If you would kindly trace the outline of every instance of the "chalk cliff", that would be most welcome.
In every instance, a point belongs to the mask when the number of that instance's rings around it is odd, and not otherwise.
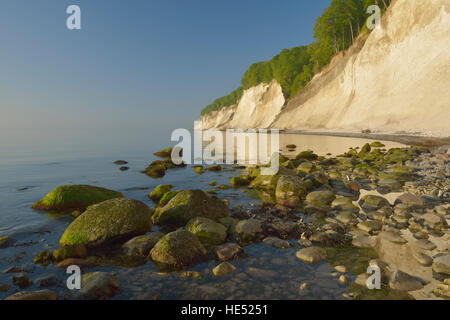
[[[394,0],[377,28],[369,34],[361,35],[350,49],[337,55],[325,69],[314,77],[312,81],[296,96],[286,104],[279,84],[274,80],[268,84],[261,84],[245,91],[237,106],[231,106],[201,118],[204,128],[273,128],[280,129],[357,132],[367,129],[380,132],[400,133],[419,133],[436,136],[450,136],[450,0]]]

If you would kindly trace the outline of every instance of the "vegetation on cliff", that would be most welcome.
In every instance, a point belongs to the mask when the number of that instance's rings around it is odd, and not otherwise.
[[[228,95],[218,99],[202,110],[201,115],[206,115],[213,111],[221,110],[223,107],[237,104],[242,96],[244,90],[262,83],[268,83],[275,78],[281,86],[286,99],[290,100],[308,84],[315,74],[319,72],[324,66],[328,65],[334,55],[349,48],[360,33],[367,32],[366,21],[370,15],[367,12],[367,8],[372,5],[379,5],[382,14],[390,4],[392,0],[332,0],[330,5],[316,21],[314,32],[315,41],[309,45],[285,49],[269,61],[259,62],[251,65],[244,75],[241,81],[242,86]]]

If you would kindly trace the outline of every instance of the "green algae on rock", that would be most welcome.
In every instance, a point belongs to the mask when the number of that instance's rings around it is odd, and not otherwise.
[[[161,207],[165,206],[169,201],[179,193],[179,191],[168,191],[170,192],[166,192],[159,201],[158,205]]]
[[[165,194],[168,192],[170,192],[173,187],[173,185],[169,185],[159,185],[150,193],[149,198],[155,203],[159,203],[159,202],[164,195]]]
[[[52,257],[55,262],[59,262],[65,260],[69,258],[84,258],[88,255],[86,247],[84,244],[79,244],[71,246],[67,246],[54,250],[52,254]]]
[[[61,246],[84,244],[88,246],[99,246],[118,239],[140,235],[150,231],[152,227],[151,218],[152,213],[149,207],[140,201],[122,198],[110,200],[91,206],[80,216],[71,223],[64,233],[60,240]]]
[[[226,239],[227,235],[227,228],[223,225],[212,220],[204,217],[197,217],[190,220],[187,224],[185,228],[199,238],[203,245],[219,245],[224,243]]]
[[[35,203],[32,207],[34,209],[41,210],[56,211],[83,210],[92,205],[108,200],[116,198],[122,198],[123,194],[119,192],[100,187],[84,185],[67,185],[63,186],[60,186],[56,188],[42,199]]]
[[[185,190],[179,192],[163,207],[157,209],[154,216],[160,225],[166,225],[185,226],[188,221],[195,217],[205,217],[216,221],[221,218],[229,216],[229,208],[223,201],[217,198],[210,196],[202,190]]]
[[[160,269],[165,270],[175,270],[184,268],[192,265],[205,259],[207,252],[205,248],[197,237],[190,232],[182,229],[167,234],[159,240],[150,252],[149,256]]]
[[[240,176],[236,177],[233,177],[230,181],[230,183],[233,188],[237,188],[249,185],[250,183],[250,179],[246,176]]]

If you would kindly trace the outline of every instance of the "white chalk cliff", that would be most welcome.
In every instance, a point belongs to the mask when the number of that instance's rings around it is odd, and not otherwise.
[[[368,35],[361,35],[352,47],[334,57],[329,66],[316,75],[310,83],[296,96],[286,104],[280,86],[275,80],[268,84],[261,84],[245,91],[237,106],[226,107],[201,118],[204,129],[215,128],[221,129],[230,128],[273,128],[280,129],[358,132],[367,129],[380,132],[392,132],[420,133],[437,136],[450,136],[450,0],[394,0],[382,19],[381,24]]]

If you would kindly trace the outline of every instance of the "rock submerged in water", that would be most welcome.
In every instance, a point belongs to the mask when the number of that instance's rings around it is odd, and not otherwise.
[[[318,247],[308,247],[297,251],[296,256],[298,257],[297,258],[301,260],[310,264],[316,264],[321,262],[326,259],[327,255],[325,249]]]
[[[197,237],[190,232],[182,229],[167,234],[160,239],[150,252],[149,256],[161,270],[175,270],[184,268],[195,264],[205,259],[207,252],[205,248]]]
[[[119,285],[119,280],[115,277],[107,273],[103,272],[92,272],[92,273],[83,274],[81,282],[81,289],[75,294],[75,298],[79,299],[88,300],[101,300],[112,297],[120,292]]]
[[[135,256],[146,257],[150,251],[161,238],[164,235],[160,232],[153,232],[150,234],[134,237],[121,246],[125,254],[129,256]]]
[[[42,210],[62,212],[72,210],[84,210],[89,206],[108,200],[123,197],[122,193],[104,188],[94,186],[82,185],[68,185],[64,186],[60,186],[56,188],[42,199],[35,203],[32,207],[33,209]]]
[[[172,225],[180,227],[185,226],[188,221],[196,217],[205,217],[216,221],[229,215],[229,208],[222,200],[210,196],[203,191],[199,190],[186,190],[178,192],[164,207],[156,209],[154,219],[161,225]]]
[[[150,194],[149,196],[151,200],[155,203],[159,203],[159,202],[164,195],[165,194],[168,192],[170,192],[173,187],[173,185],[158,185]]]
[[[282,175],[278,180],[275,192],[275,196],[278,203],[285,205],[289,207],[297,207],[300,203],[302,198],[307,192],[307,186],[303,183],[299,177],[290,176]]]
[[[41,290],[37,291],[22,291],[14,294],[4,299],[7,300],[16,301],[37,300],[58,300],[58,296],[57,295],[54,291],[48,290]]]
[[[140,201],[122,198],[110,200],[91,206],[80,216],[73,221],[66,230],[60,240],[61,246],[84,244],[88,246],[98,246],[123,238],[144,234],[152,229],[151,217],[151,211],[148,206]]]
[[[199,238],[203,245],[218,245],[222,244],[226,241],[227,233],[227,228],[221,224],[214,221],[210,219],[203,217],[198,217],[190,220],[187,224],[185,228]]]

